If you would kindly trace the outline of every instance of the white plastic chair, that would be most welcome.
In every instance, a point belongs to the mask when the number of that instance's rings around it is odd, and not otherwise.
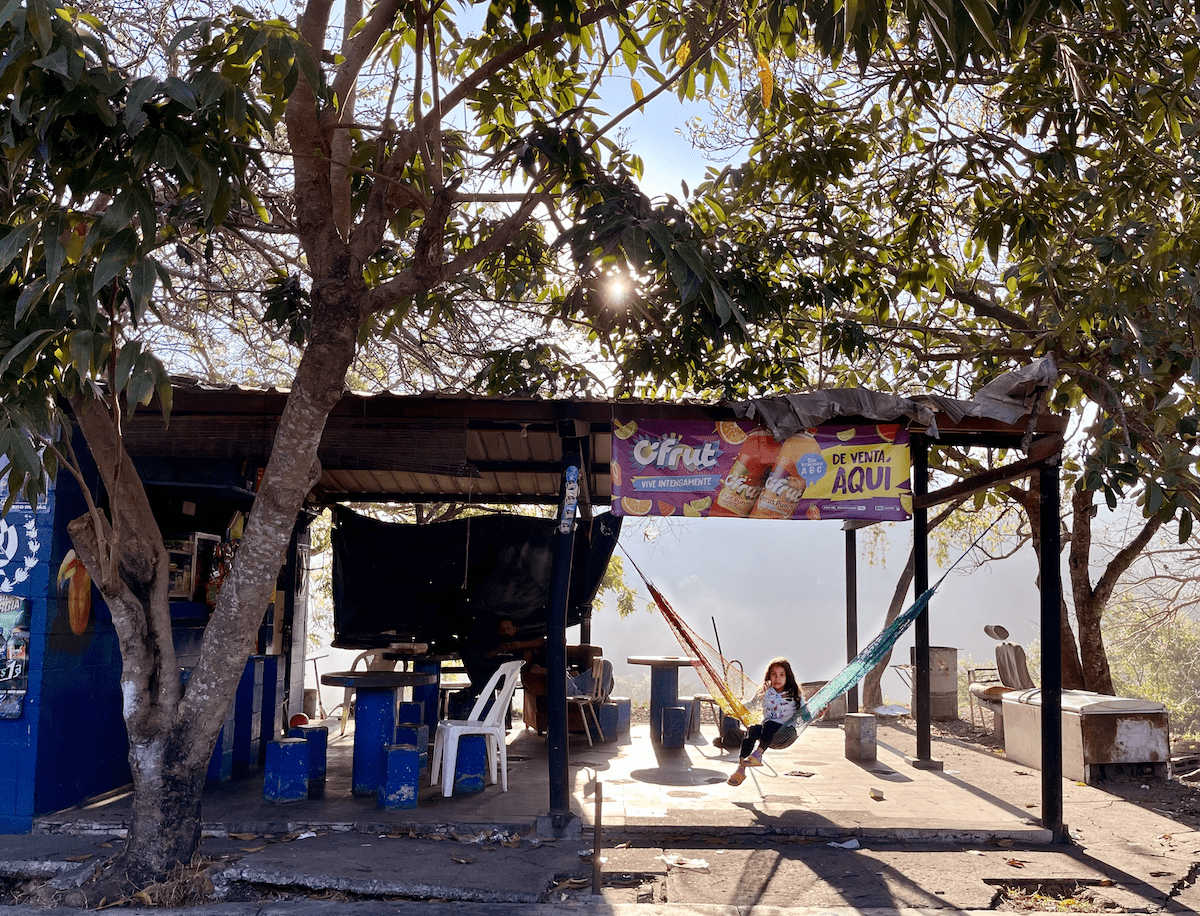
[[[518,672],[525,661],[517,660],[503,663],[491,677],[465,720],[443,719],[438,722],[432,759],[430,785],[436,785],[441,771],[443,796],[448,797],[452,795],[455,776],[459,739],[465,735],[482,735],[486,738],[491,784],[496,784],[498,764],[502,791],[507,792],[507,759],[505,733],[505,714],[511,705],[513,693],[519,681]]]
[[[600,725],[596,707],[606,701],[606,694],[604,680],[605,659],[601,656],[596,656],[592,659],[591,674],[591,690],[586,693],[567,696],[568,703],[579,707],[584,726],[584,731],[590,747],[594,745],[591,730],[587,722],[587,713],[590,711],[597,735],[604,741],[603,731]]]

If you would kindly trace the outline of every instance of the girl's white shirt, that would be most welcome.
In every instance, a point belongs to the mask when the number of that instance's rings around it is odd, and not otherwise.
[[[798,708],[797,702],[776,691],[774,687],[768,686],[763,697],[763,721],[770,720],[785,723],[789,721],[796,715]]]

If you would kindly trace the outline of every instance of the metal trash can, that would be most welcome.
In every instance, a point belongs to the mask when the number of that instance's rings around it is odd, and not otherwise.
[[[1150,767],[1152,775],[1162,778],[1169,777],[1169,731],[1168,714],[1164,704],[1136,698],[1116,697],[1085,691],[1063,690],[1062,695],[1062,775],[1069,779],[1091,783],[1104,779],[1106,767]],[[1006,692],[1002,701],[1005,729],[1005,753],[1012,761],[1041,769],[1041,689]]]

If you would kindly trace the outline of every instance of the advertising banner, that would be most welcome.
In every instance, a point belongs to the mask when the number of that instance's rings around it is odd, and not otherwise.
[[[780,519],[837,519],[904,520],[911,518],[912,506],[908,431],[899,424],[830,423],[811,428],[778,443],[769,431],[749,421],[722,421],[715,424],[634,420],[614,421],[612,471],[612,512],[627,516],[716,516]]]

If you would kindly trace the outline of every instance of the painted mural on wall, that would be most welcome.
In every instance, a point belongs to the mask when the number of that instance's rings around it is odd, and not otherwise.
[[[763,519],[840,519],[905,520],[911,516],[909,433],[899,424],[825,423],[778,442],[768,430],[748,421],[690,422],[632,420],[614,422],[611,471],[614,515],[647,515],[718,516]]]
[[[0,718],[16,718],[20,716],[28,684],[29,627],[30,621],[27,599],[6,595],[0,595]]]
[[[17,718],[21,716],[28,685],[32,650],[31,629],[35,601],[45,601],[48,578],[52,517],[50,495],[40,499],[36,507],[19,498],[0,520],[0,718]],[[0,505],[8,499],[7,476],[0,476]]]

